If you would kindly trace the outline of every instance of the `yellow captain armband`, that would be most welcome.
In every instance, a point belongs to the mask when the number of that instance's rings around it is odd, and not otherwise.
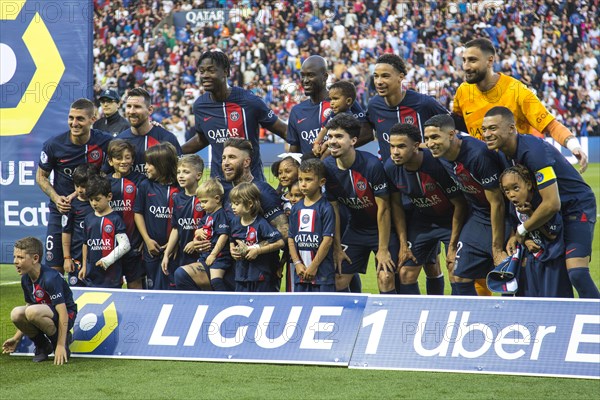
[[[548,166],[539,170],[535,173],[536,181],[537,185],[540,185],[552,180],[556,180],[556,175],[552,167]]]

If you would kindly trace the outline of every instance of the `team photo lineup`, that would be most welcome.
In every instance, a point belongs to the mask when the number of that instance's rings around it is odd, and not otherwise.
[[[42,240],[29,237],[16,242],[14,259],[28,304],[53,306],[26,311],[17,306],[10,317],[21,332],[35,342],[37,361],[43,361],[55,350],[55,363],[67,362],[70,331],[77,313],[70,287],[247,292],[361,292],[361,281],[374,254],[377,284],[380,294],[418,295],[421,270],[425,273],[427,295],[444,295],[447,281],[454,296],[489,296],[493,293],[529,297],[600,298],[589,268],[597,209],[595,194],[583,178],[589,159],[572,128],[554,114],[530,87],[504,69],[496,71],[498,52],[507,42],[487,33],[471,36],[460,45],[461,83],[443,105],[438,98],[406,86],[406,78],[412,72],[402,51],[371,52],[369,75],[356,79],[345,69],[340,75],[331,71],[336,62],[317,53],[294,57],[302,97],[289,108],[267,104],[264,91],[247,89],[233,51],[215,46],[195,47],[194,69],[201,90],[185,92],[194,96],[187,130],[179,108],[158,119],[155,112],[167,102],[140,79],[123,88],[111,82],[98,88],[96,98],[73,101],[67,117],[68,130],[44,142],[35,181],[50,200],[47,237]],[[263,165],[261,144],[282,141],[280,160],[271,165]],[[543,137],[551,137],[578,160],[577,168]],[[13,351],[21,336],[4,341],[3,352]],[[363,92],[365,81],[371,80],[374,93],[367,100]],[[378,146],[377,154],[360,149],[374,140]],[[210,162],[196,154],[210,145]],[[268,180],[265,167],[270,168],[277,182]],[[36,296],[39,289],[48,296]]]

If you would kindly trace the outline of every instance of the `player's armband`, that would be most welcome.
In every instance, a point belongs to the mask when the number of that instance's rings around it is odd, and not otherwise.
[[[556,178],[556,175],[552,167],[553,166],[549,166],[541,169],[536,172],[535,176],[537,185],[539,186],[557,179]]]

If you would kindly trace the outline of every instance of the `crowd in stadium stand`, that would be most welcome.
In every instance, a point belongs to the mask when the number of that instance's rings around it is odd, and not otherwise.
[[[532,87],[549,110],[579,136],[600,136],[599,112],[600,108],[600,48],[599,1],[567,0],[448,2],[444,1],[430,2],[382,0],[244,1],[203,1],[95,0],[95,30],[94,49],[96,94],[107,88],[116,88],[121,96],[129,89],[142,85],[152,94],[155,109],[152,119],[163,122],[169,131],[186,129],[188,137],[193,135],[192,103],[203,91],[198,79],[197,61],[203,51],[219,48],[226,51],[232,62],[231,84],[249,89],[261,97],[285,122],[292,106],[302,100],[299,78],[300,65],[310,54],[320,54],[330,62],[330,80],[349,79],[356,85],[358,101],[365,107],[374,92],[372,74],[377,56],[386,53],[396,53],[407,61],[406,86],[433,96],[450,110],[454,92],[462,80],[462,44],[476,37],[488,37],[496,46],[498,54],[495,69],[518,79]],[[224,8],[230,11],[226,24],[207,24],[194,31],[190,25],[178,31],[172,23],[172,13],[201,8]],[[276,137],[266,133],[265,140],[273,141]]]

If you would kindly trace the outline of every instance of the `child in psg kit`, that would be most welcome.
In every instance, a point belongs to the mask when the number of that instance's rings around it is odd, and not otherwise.
[[[99,169],[91,164],[83,164],[75,168],[72,176],[75,187],[76,197],[71,200],[71,208],[67,214],[62,216],[62,244],[64,259],[63,268],[68,274],[68,283],[72,286],[85,286],[85,282],[78,279],[79,271],[81,270],[82,254],[82,249],[84,242],[84,221],[88,214],[93,213],[86,193],[86,189],[89,179],[93,176],[98,176]]]
[[[164,274],[170,274],[169,270],[170,258],[177,267],[189,264],[197,260],[198,253],[194,246],[193,240],[195,230],[200,226],[200,222],[205,213],[196,194],[199,180],[201,179],[204,168],[204,162],[197,154],[183,156],[179,161],[177,168],[177,179],[179,184],[183,190],[174,198],[173,208],[171,221],[172,229],[170,233],[166,249],[161,263],[161,267]]]
[[[143,280],[146,274],[142,261],[142,238],[135,224],[133,209],[139,185],[147,177],[143,174],[133,171],[133,166],[135,150],[131,142],[120,139],[116,139],[110,142],[108,149],[108,163],[115,171],[107,177],[111,185],[112,198],[109,203],[112,209],[119,214],[125,223],[128,237],[132,248],[122,259],[123,273],[129,289],[143,289]]]
[[[279,280],[276,275],[276,271],[279,265],[278,251],[284,247],[284,242],[278,230],[271,226],[267,220],[261,215],[261,194],[257,186],[251,183],[241,183],[230,190],[230,197],[231,207],[235,216],[231,221],[230,246],[231,255],[236,262],[235,269],[236,291],[245,292],[277,292]]]
[[[109,202],[112,197],[108,180],[98,177],[90,180],[86,189],[87,194],[94,212],[86,217],[84,222],[85,240],[83,247],[83,259],[79,279],[84,280],[88,286],[111,288],[120,288],[122,284],[122,263],[121,259],[130,249],[130,243],[126,233],[126,227],[121,217],[110,208]]]
[[[168,276],[163,273],[161,267],[161,262],[163,258],[163,252],[167,244],[172,227],[172,213],[175,199],[181,188],[176,184],[177,176],[177,153],[175,148],[171,143],[165,142],[149,148],[146,152],[146,161],[145,168],[148,179],[140,184],[134,207],[134,220],[145,244],[143,258],[147,276],[148,289],[166,290],[175,287],[173,275],[175,265],[169,262],[169,272]]]
[[[325,183],[325,167],[319,159],[310,159],[302,162],[299,168],[299,187],[305,197],[293,206],[289,221],[288,245],[295,270],[295,292],[335,292],[335,271],[333,261],[332,247],[335,228],[335,214],[333,208],[321,193],[321,189]]]
[[[524,275],[525,282],[523,295],[529,297],[558,297],[573,298],[574,294],[566,267],[564,252],[562,213],[558,212],[554,217],[540,228],[526,234],[524,244],[527,250],[524,255],[525,261]],[[516,165],[505,170],[500,177],[501,186],[505,195],[511,203],[510,206],[514,216],[514,227],[526,221],[541,202],[541,196],[535,189],[530,171],[521,165]]]

